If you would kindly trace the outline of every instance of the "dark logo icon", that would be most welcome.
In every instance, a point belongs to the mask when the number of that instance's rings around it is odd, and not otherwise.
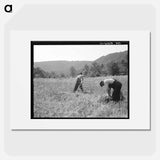
[[[5,12],[10,13],[12,12],[12,5],[11,4],[7,4],[7,6],[6,4],[4,8]]]

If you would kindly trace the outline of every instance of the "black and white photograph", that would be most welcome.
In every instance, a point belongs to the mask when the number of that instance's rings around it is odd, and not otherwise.
[[[129,41],[31,41],[31,119],[129,119]]]

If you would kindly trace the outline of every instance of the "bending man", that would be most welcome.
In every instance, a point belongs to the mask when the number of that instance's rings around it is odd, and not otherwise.
[[[100,82],[100,86],[102,87],[105,86],[107,90],[107,96],[113,100],[114,101],[118,102],[120,100],[121,90],[122,85],[121,82],[118,81],[118,80],[111,78],[107,79],[106,79]],[[113,89],[113,92],[111,96],[111,93],[111,89]]]

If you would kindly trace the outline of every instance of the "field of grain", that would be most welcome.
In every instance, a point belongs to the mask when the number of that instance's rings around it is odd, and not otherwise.
[[[45,78],[45,79],[38,78],[34,80],[34,104],[33,106],[34,118],[48,118],[65,117],[69,118],[70,117],[75,118],[73,117],[88,118],[98,117],[105,118],[117,118],[121,117],[126,118],[128,117],[128,76],[115,76],[114,78],[118,80],[122,83],[122,92],[125,98],[124,100],[119,103],[109,102],[107,103],[105,99],[106,96],[105,91],[105,87],[100,87],[98,83],[106,77],[85,78],[83,85],[84,91],[83,94],[80,90],[73,94],[73,90],[75,83],[75,78],[49,79]]]

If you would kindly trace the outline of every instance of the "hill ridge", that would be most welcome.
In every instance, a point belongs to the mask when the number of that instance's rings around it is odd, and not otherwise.
[[[102,64],[106,65],[111,62],[113,62],[117,63],[123,60],[126,61],[128,61],[128,51],[124,51],[120,52],[117,52],[111,53],[105,56],[105,55],[100,57],[93,61],[86,61],[88,60],[80,61],[79,60],[73,61],[64,60],[52,61],[48,61],[34,62],[34,68],[39,67],[45,71],[48,72],[55,72],[61,74],[61,73],[68,74],[69,74],[70,70],[70,69],[72,66],[78,71],[79,71],[86,65],[90,65],[94,62],[97,62],[98,64]]]

